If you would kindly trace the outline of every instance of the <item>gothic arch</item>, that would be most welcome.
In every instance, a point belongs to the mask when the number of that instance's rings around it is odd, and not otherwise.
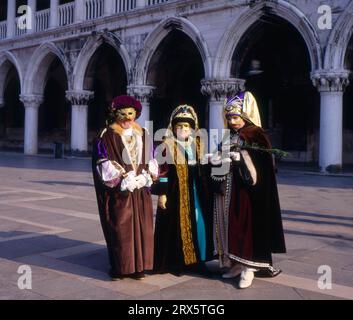
[[[43,44],[35,50],[30,59],[28,65],[28,69],[26,73],[24,84],[24,94],[30,94],[43,95],[44,91],[46,78],[48,70],[51,64],[55,58],[59,58],[64,68],[66,75],[67,79],[69,79],[67,69],[68,63],[63,52],[54,44],[49,42]]]
[[[14,66],[17,72],[20,81],[20,85],[22,89],[23,82],[22,69],[19,63],[15,56],[10,52],[7,51],[5,52],[0,53],[0,100],[4,99],[3,98],[4,91],[5,87],[5,83],[8,72],[10,69],[12,64]]]
[[[186,19],[179,17],[172,17],[166,19],[159,23],[155,29],[149,34],[145,40],[142,50],[138,56],[134,74],[134,83],[140,85],[145,85],[147,81],[147,75],[150,62],[157,48],[162,41],[171,31],[176,29],[181,31],[187,35],[195,44],[202,58],[205,72],[205,78],[211,78],[212,67],[210,55],[207,45],[200,32],[196,27],[196,26]]]
[[[313,26],[300,10],[286,1],[280,0],[275,2],[263,1],[246,10],[239,18],[234,21],[224,35],[220,42],[215,60],[213,72],[214,78],[229,78],[231,74],[231,69],[232,57],[242,37],[248,30],[263,14],[263,10],[270,10],[271,14],[278,16],[292,24],[296,28],[303,38],[307,46],[310,57],[312,71],[314,70],[321,69],[321,49],[318,38]]]
[[[88,39],[81,51],[76,62],[73,73],[73,89],[79,91],[84,89],[84,83],[85,75],[91,59],[97,50],[103,43],[107,43],[115,49],[122,59],[124,63],[125,69],[127,73],[128,84],[129,82],[131,71],[131,65],[130,58],[128,52],[125,47],[121,44],[121,40],[113,34],[109,33],[105,33],[103,34],[94,36]]]
[[[345,57],[348,45],[351,38],[353,34],[353,1],[344,11],[339,18],[336,23],[330,34],[327,47],[324,58],[324,68],[328,70],[334,69],[339,70],[345,70]]]

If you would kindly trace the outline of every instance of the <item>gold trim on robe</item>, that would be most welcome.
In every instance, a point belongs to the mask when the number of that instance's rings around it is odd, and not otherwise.
[[[180,149],[177,145],[177,142],[173,139],[167,139],[165,143],[169,150],[173,155],[173,159],[175,164],[179,182],[179,202],[180,226],[183,249],[184,259],[185,265],[190,265],[196,263],[197,259],[193,242],[192,231],[192,226],[190,214],[190,200],[188,182],[188,166],[186,163],[185,155],[183,155]]]

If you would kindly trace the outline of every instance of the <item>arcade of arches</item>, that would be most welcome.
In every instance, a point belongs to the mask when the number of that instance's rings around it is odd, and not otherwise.
[[[242,36],[233,53],[231,67],[230,79],[234,78],[246,80],[246,89],[250,90],[257,98],[264,128],[269,131],[274,146],[290,152],[294,161],[315,162],[319,160],[320,116],[320,91],[313,84],[311,72],[312,68],[308,47],[299,31],[285,20],[276,16],[268,15],[258,20]],[[67,150],[89,152],[94,135],[104,124],[107,107],[114,96],[129,92],[129,87],[133,85],[126,62],[116,48],[107,43],[102,43],[90,58],[85,71],[82,92],[74,92],[68,81],[72,76],[60,58],[54,53],[50,53],[50,64],[47,60],[42,92],[32,92],[41,97],[34,102],[27,97],[21,98],[21,81],[18,70],[9,58],[0,67],[0,74],[3,88],[0,112],[0,149],[19,149],[25,146],[25,118],[34,103],[38,108],[38,147],[25,148],[26,153],[33,153],[51,150],[53,141],[64,143]],[[211,103],[207,96],[201,93],[201,84],[205,76],[204,58],[194,40],[181,30],[171,31],[161,40],[146,67],[146,82],[143,86],[150,88],[141,97],[149,113],[143,120],[153,120],[154,130],[167,126],[171,112],[178,104],[185,103],[193,105],[199,114],[201,127],[210,129],[212,125]],[[343,96],[343,163],[353,163],[353,112],[351,106],[353,102],[353,84],[349,84]],[[346,70],[353,70],[353,36],[346,52]],[[33,126],[32,136],[37,134]]]

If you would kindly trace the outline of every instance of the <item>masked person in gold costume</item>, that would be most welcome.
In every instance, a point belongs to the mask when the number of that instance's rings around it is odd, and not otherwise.
[[[181,105],[174,110],[171,116],[166,137],[162,144],[156,149],[155,156],[158,160],[160,167],[159,183],[156,184],[155,193],[159,195],[155,231],[155,250],[154,269],[158,272],[171,272],[179,275],[185,271],[194,271],[204,274],[209,274],[204,262],[211,259],[213,254],[212,223],[211,193],[208,189],[206,168],[202,164],[204,148],[201,137],[197,135],[199,131],[198,118],[193,108],[188,105]]]

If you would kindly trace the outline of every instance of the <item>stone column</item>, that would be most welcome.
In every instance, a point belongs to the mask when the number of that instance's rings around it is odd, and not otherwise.
[[[312,74],[313,83],[319,91],[321,100],[320,105],[320,136],[319,159],[319,164],[321,172],[329,172],[340,171],[342,167],[342,142],[343,120],[343,93],[349,82],[348,77],[349,73],[346,71],[339,72],[321,71]],[[305,117],[305,112],[301,114]]]
[[[31,27],[27,29],[27,33],[32,33],[36,32],[36,16],[37,4],[37,0],[28,0],[28,6],[30,7],[31,11],[31,19],[32,23]]]
[[[143,109],[140,117],[137,121],[142,127],[146,127],[146,122],[150,121],[150,106],[149,99],[152,97],[155,87],[144,85],[129,85],[127,89],[128,94],[135,97],[137,99],[141,102]]]
[[[58,12],[59,0],[50,0],[50,28],[54,28],[58,26]]]
[[[112,0],[105,0],[104,3],[104,16],[110,16],[114,14],[115,13],[114,6],[114,1]]]
[[[210,97],[209,106],[209,129],[224,129],[223,112],[223,104],[226,97],[235,94],[241,90],[244,90],[245,80],[232,78],[228,79],[217,80],[219,79],[203,80],[201,82],[201,93]]]
[[[229,96],[233,95],[240,91],[245,89],[245,80],[241,79],[232,78],[228,79],[205,79],[201,81],[201,93],[210,97],[209,104],[209,144],[210,150],[215,150],[217,146],[221,141],[224,133],[225,125],[224,127],[223,108],[224,100]]]
[[[75,0],[75,15],[74,13],[75,19],[74,18],[76,24],[77,23],[82,22],[86,20],[86,11],[85,0]]]
[[[19,100],[23,103],[25,110],[25,126],[24,149],[25,154],[33,155],[38,153],[38,112],[40,105],[44,102],[44,97],[41,95],[21,95]]]
[[[12,38],[15,34],[15,26],[16,8],[16,1],[12,0],[7,0],[8,4],[7,11],[7,38]]]
[[[88,152],[88,138],[87,140],[88,132],[88,104],[89,100],[93,98],[94,94],[92,91],[87,91],[84,90],[80,91],[66,91],[66,97],[70,102],[72,106],[71,127],[71,150],[74,152]]]

